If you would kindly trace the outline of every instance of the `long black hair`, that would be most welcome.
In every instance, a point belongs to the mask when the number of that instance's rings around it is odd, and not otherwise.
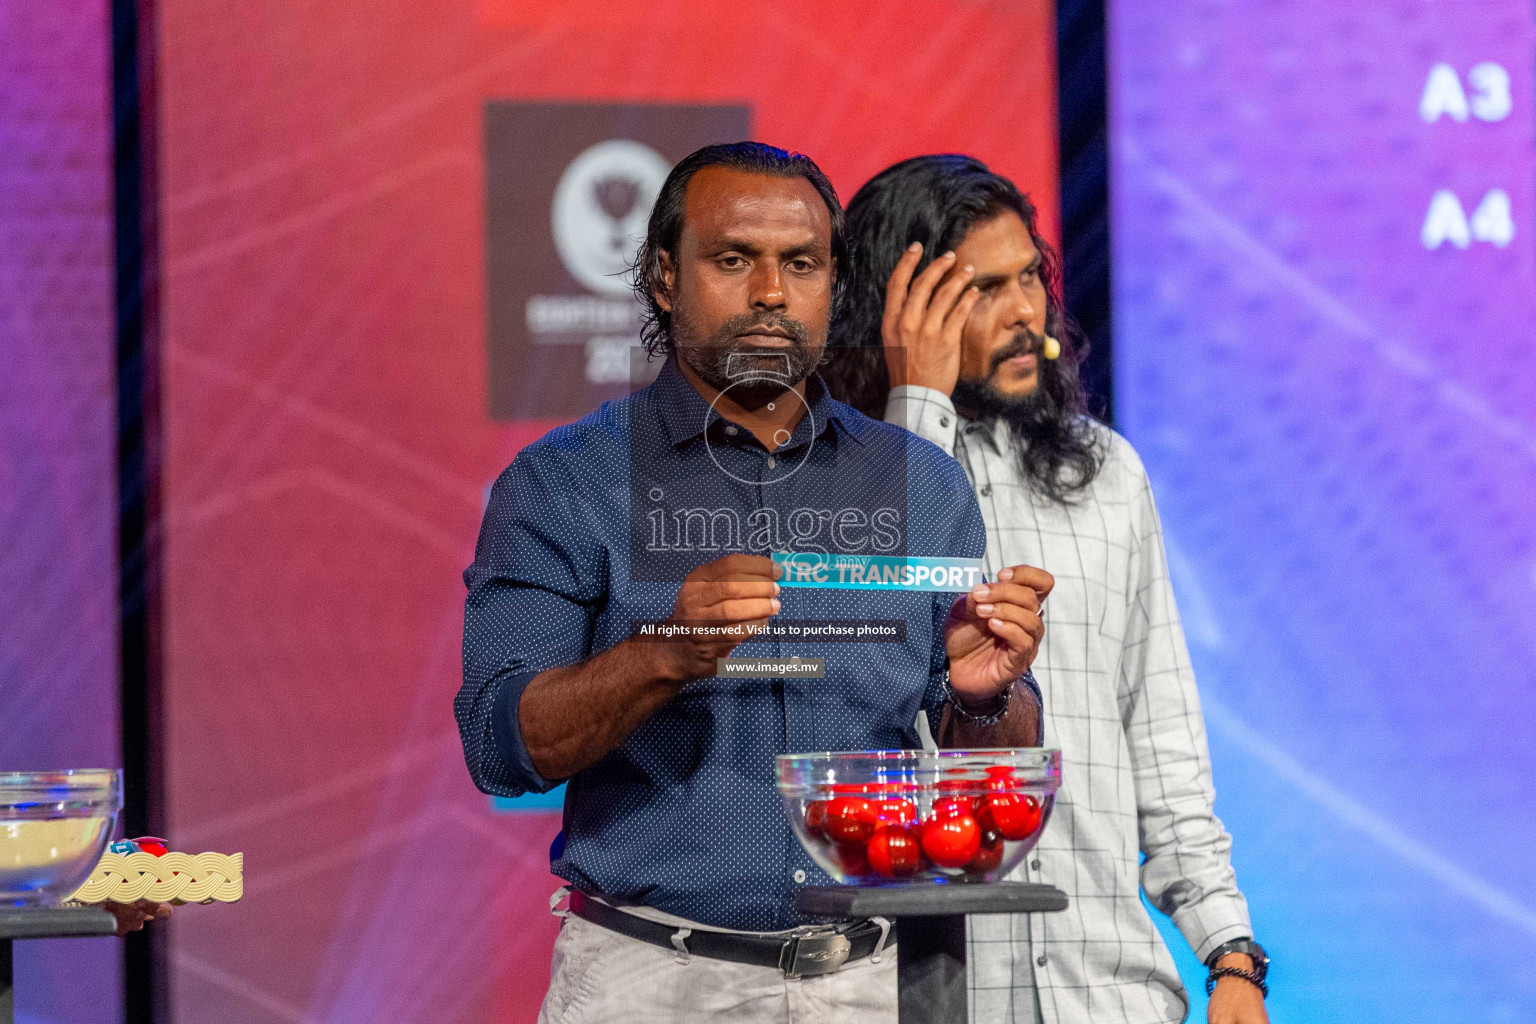
[[[1061,298],[1061,265],[1054,248],[1040,235],[1034,204],[1011,182],[970,156],[948,154],[916,157],[893,165],[866,183],[849,202],[846,214],[850,259],[841,277],[845,290],[839,316],[834,320],[822,374],[833,396],[876,418],[883,418],[890,385],[881,332],[887,282],[908,246],[915,240],[925,247],[918,273],[938,255],[958,247],[973,227],[1009,211],[1020,216],[1041,256],[1039,275],[1048,296],[1044,333],[1059,340],[1062,352],[1057,360],[1039,360],[1037,394],[1032,396],[1025,414],[1005,415],[1018,438],[1023,471],[1031,486],[1053,501],[1070,502],[1097,477],[1103,458],[1078,370],[1087,353],[1087,340],[1064,310]]]
[[[675,346],[670,334],[671,316],[655,299],[656,292],[662,290],[662,252],[673,258],[682,231],[686,189],[695,173],[709,166],[722,166],[746,172],[785,178],[804,178],[814,187],[827,207],[831,225],[831,251],[835,272],[832,307],[834,320],[842,301],[849,255],[845,230],[844,212],[831,181],[809,157],[757,142],[743,142],[705,146],[686,157],[672,169],[658,193],[648,223],[647,236],[638,253],[634,273],[634,290],[643,307],[641,339],[648,354],[670,353]]]

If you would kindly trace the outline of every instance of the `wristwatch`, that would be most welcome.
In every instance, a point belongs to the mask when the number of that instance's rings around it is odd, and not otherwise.
[[[1250,938],[1245,937],[1220,944],[1207,958],[1206,963],[1210,971],[1206,984],[1207,995],[1211,994],[1218,979],[1225,976],[1241,977],[1258,987],[1266,998],[1269,990],[1266,981],[1270,960],[1264,948]],[[1252,971],[1233,967],[1216,967],[1221,958],[1231,954],[1240,954],[1249,956],[1253,964]]]

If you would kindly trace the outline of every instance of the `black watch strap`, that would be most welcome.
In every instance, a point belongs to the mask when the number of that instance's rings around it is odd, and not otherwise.
[[[1253,971],[1261,981],[1266,978],[1270,959],[1264,948],[1248,936],[1222,943],[1209,954],[1205,962],[1208,968],[1214,969],[1222,957],[1232,954],[1242,954],[1251,958],[1253,965]]]

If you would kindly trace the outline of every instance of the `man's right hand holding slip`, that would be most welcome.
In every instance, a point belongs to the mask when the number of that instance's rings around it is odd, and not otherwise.
[[[686,627],[680,636],[666,642],[645,645],[656,648],[663,677],[683,682],[716,675],[717,659],[729,656],[734,647],[756,633],[780,610],[778,579],[783,570],[766,556],[733,554],[697,567],[685,577],[668,622]],[[719,628],[719,634],[709,633],[709,626]]]
[[[518,721],[526,748],[539,774],[550,780],[564,779],[602,759],[689,682],[716,675],[718,661],[755,633],[780,609],[777,581],[783,571],[767,556],[732,554],[697,567],[684,578],[667,623],[688,627],[671,637],[629,639],[579,665],[543,671],[529,682],[518,705]],[[719,627],[714,635],[691,627]]]
[[[957,258],[953,251],[942,254],[913,279],[923,253],[922,245],[914,241],[901,258],[887,283],[886,300],[882,323],[882,338],[891,387],[910,385],[929,387],[949,396],[954,390],[960,373],[961,341],[964,327],[981,294],[970,284],[975,274],[973,266],[956,266]]]

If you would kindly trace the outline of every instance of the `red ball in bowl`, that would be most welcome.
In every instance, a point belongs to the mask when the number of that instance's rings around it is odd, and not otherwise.
[[[910,800],[902,798],[891,798],[878,801],[876,806],[878,821],[902,825],[911,824],[917,820],[917,806]]]
[[[1015,841],[1026,839],[1040,827],[1042,816],[1041,802],[1034,796],[1020,794],[1007,793],[990,795],[985,799],[987,824],[1001,834],[1004,839]]]
[[[828,801],[822,800],[814,800],[806,805],[804,813],[804,822],[807,830],[813,837],[824,838],[827,817]]]
[[[823,829],[827,837],[838,843],[852,845],[863,845],[869,840],[878,822],[878,814],[875,803],[856,797],[840,797],[830,801],[827,807],[825,823]]]
[[[986,875],[996,871],[1001,863],[1004,851],[1004,839],[997,831],[985,828],[981,834],[980,842],[977,852],[965,866],[967,874]]]
[[[951,796],[938,797],[933,804],[932,816],[937,817],[947,817],[961,815],[974,816],[978,802],[975,798],[968,796]]]
[[[977,783],[967,779],[948,778],[937,781],[934,785],[934,789],[940,794],[947,796],[955,796],[977,788]]]
[[[902,826],[882,825],[876,829],[866,848],[867,860],[874,872],[886,878],[901,877],[916,873],[920,867],[921,851],[919,840],[910,830]]]
[[[969,814],[953,814],[929,818],[924,824],[921,836],[922,851],[938,866],[950,868],[962,868],[974,858],[980,846],[981,831],[974,817]]]
[[[865,847],[861,845],[854,845],[834,844],[833,849],[834,858],[844,875],[854,877],[863,877],[868,876],[873,872]]]

